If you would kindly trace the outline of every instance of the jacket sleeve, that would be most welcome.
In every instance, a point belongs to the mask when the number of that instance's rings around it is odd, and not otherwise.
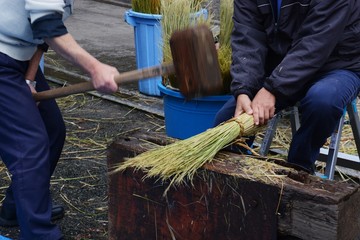
[[[267,54],[266,37],[257,8],[256,3],[258,1],[248,0],[235,0],[234,3],[234,17],[233,15],[234,26],[231,38],[232,50],[232,63],[230,71],[232,76],[231,91],[236,98],[239,94],[245,94],[252,98],[254,97],[258,90],[262,87],[265,76],[265,59]]]
[[[29,13],[31,23],[33,23],[37,20],[47,15],[49,15],[57,13],[62,15],[64,11],[65,4],[64,0],[25,0],[25,8]]]
[[[40,39],[59,36],[66,34],[67,30],[63,22],[72,12],[73,0],[25,0],[26,4],[25,5],[26,10],[29,12],[31,27],[33,31],[33,35],[34,39]]]
[[[279,65],[275,68],[271,74],[264,82],[264,87],[271,92],[278,98],[289,99],[304,90],[308,83],[327,61],[339,40],[347,24],[351,7],[348,0],[329,0],[323,1],[319,0],[311,1],[311,3],[309,11],[292,43],[291,47]]]

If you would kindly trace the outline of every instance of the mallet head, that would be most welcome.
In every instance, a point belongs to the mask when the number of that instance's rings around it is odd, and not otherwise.
[[[209,28],[205,25],[200,25],[198,26],[179,31],[173,33],[170,39],[170,45],[176,77],[179,87],[180,92],[188,99],[195,97],[199,97],[203,96],[221,94],[223,93],[223,85],[218,58],[213,36]]]

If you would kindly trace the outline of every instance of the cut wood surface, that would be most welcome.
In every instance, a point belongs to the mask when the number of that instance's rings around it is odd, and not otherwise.
[[[193,181],[193,185],[190,184],[171,189],[164,198],[162,194],[168,183],[150,179],[143,180],[143,171],[133,172],[131,168],[123,172],[109,175],[109,233],[110,239],[121,239],[116,236],[130,236],[136,232],[137,236],[148,236],[152,239],[168,239],[174,236],[178,239],[218,239],[246,239],[345,239],[359,239],[360,233],[360,211],[358,207],[360,200],[359,186],[344,182],[324,180],[298,171],[286,168],[287,163],[276,160],[267,160],[278,166],[279,176],[267,176],[257,177],[244,167],[247,157],[229,152],[220,152],[212,162],[203,166]],[[127,158],[148,150],[159,145],[167,144],[174,140],[160,135],[155,135],[139,133],[114,141],[109,148],[108,161],[109,172],[115,165]],[[260,167],[265,159],[253,159]],[[220,238],[219,234],[223,234],[224,238]]]

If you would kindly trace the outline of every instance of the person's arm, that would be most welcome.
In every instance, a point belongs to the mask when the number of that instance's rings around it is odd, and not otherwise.
[[[311,1],[310,9],[299,30],[295,38],[290,49],[280,64],[275,68],[270,76],[264,82],[263,88],[256,94],[251,104],[255,124],[266,124],[269,119],[274,115],[275,109],[275,99],[281,99],[284,101],[294,101],[300,93],[304,91],[306,85],[322,67],[328,59],[342,35],[348,20],[350,12],[349,1],[345,0],[343,1],[330,0],[326,1]]]
[[[351,1],[345,0],[340,1],[336,0],[328,0],[326,1],[311,1],[310,9],[302,23],[301,27],[297,33],[290,49],[279,65],[275,68],[270,77],[265,80],[264,87],[278,98],[285,100],[291,99],[302,91],[307,84],[322,67],[326,62],[343,34],[352,10]]]
[[[37,49],[32,57],[29,62],[29,64],[27,70],[25,74],[25,79],[27,83],[30,88],[32,93],[36,93],[36,79],[35,79],[39,66],[39,64],[43,55],[44,51],[41,48],[37,48]]]
[[[251,100],[262,86],[265,78],[265,60],[268,52],[267,43],[267,39],[263,24],[263,20],[258,11],[257,5],[257,1],[249,0],[234,0],[234,14],[233,18],[234,26],[231,37],[232,53],[232,63],[230,71],[232,76],[231,91],[236,98],[241,94],[246,94]]]
[[[34,39],[42,39],[56,52],[70,62],[80,67],[90,75],[95,89],[101,92],[106,93],[115,92],[118,88],[113,77],[119,73],[115,68],[102,63],[81,47],[68,32],[66,27],[63,22],[63,8],[65,5],[63,0],[54,0],[50,2],[43,0],[25,0],[25,8],[29,11],[30,21]]]
[[[230,71],[232,76],[231,91],[235,98],[237,103],[234,115],[235,117],[244,112],[254,116],[254,121],[257,125],[260,122],[257,108],[254,114],[252,103],[252,100],[260,89],[261,89],[265,78],[265,63],[267,52],[268,52],[266,34],[262,25],[263,19],[259,15],[256,1],[248,0],[234,0],[234,15],[233,19],[234,23],[234,27],[231,40],[232,48],[232,63]]]
[[[118,87],[114,80],[115,75],[119,74],[116,68],[105,64],[99,61],[89,53],[80,46],[69,33],[63,35],[51,38],[46,38],[45,41],[49,46],[53,50],[70,62],[78,66],[88,73],[90,76],[95,89],[98,91],[105,93],[111,93],[116,91]]]

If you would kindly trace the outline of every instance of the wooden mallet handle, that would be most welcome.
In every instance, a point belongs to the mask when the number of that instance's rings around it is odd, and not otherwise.
[[[115,77],[115,81],[118,85],[124,83],[142,79],[149,78],[162,75],[166,75],[174,73],[174,67],[172,63],[168,64],[164,64],[157,66],[136,70],[131,71],[122,73],[116,76]],[[47,99],[63,97],[73,94],[81,93],[89,91],[95,90],[94,86],[93,86],[92,82],[84,82],[76,84],[67,87],[57,88],[33,94],[35,101],[45,100]]]

